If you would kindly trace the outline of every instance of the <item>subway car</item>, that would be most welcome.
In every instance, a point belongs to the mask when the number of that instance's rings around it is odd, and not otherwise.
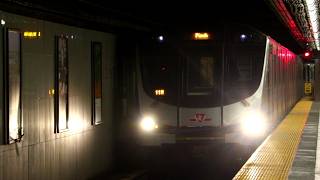
[[[62,24],[0,11],[0,80],[0,143],[0,179],[88,179],[102,172],[111,170],[112,160],[112,141],[111,122],[113,114],[113,75],[112,70],[115,57],[115,48],[116,34],[109,33]]]
[[[232,143],[249,145],[263,139],[303,95],[303,66],[300,57],[268,36],[249,26],[238,24],[226,24],[215,28],[200,30],[174,31],[158,33],[152,33],[140,37],[137,41],[135,50],[130,51],[131,55],[126,61],[132,63],[123,67],[123,75],[126,91],[123,91],[123,109],[129,117],[128,121],[136,131],[138,143],[143,146],[160,146],[166,144],[173,144],[189,142]]]

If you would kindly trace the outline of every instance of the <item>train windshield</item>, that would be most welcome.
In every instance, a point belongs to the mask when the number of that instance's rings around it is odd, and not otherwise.
[[[159,38],[150,39],[143,42],[140,47],[140,57],[141,62],[143,86],[147,94],[156,99],[165,103],[187,107],[207,107],[220,106],[222,101],[224,105],[236,102],[251,95],[257,88],[260,82],[262,71],[266,38],[258,33],[246,30],[242,31],[234,27],[231,31],[227,32],[226,38],[223,38],[223,31],[210,32],[207,39],[192,39],[192,33],[188,33],[177,36],[170,36]],[[204,35],[199,37],[205,37]],[[159,94],[158,92],[164,92]],[[223,93],[223,99],[221,98]]]
[[[162,99],[167,102],[171,104],[175,104],[177,99],[178,89],[178,78],[179,72],[178,74],[179,69],[178,64],[180,57],[178,53],[173,48],[163,44],[159,44],[155,43],[156,44],[147,44],[143,47],[142,56],[142,64],[143,84],[146,91],[150,96],[154,97],[156,90],[163,90],[164,97]]]
[[[219,86],[219,77],[220,75],[219,70],[220,66],[218,64],[220,54],[217,52],[215,53],[211,50],[216,49],[220,49],[220,47],[217,47],[206,45],[205,49],[204,47],[198,48],[197,44],[191,43],[184,47],[185,57],[185,71],[184,75],[186,80],[185,85],[185,93],[188,95],[211,95],[214,93],[214,89]]]
[[[198,57],[194,57],[194,59],[190,60],[187,61],[188,65],[186,66],[188,67],[187,72],[187,76],[188,94],[195,94],[199,93],[200,94],[204,94],[211,93],[211,90],[217,82],[215,82],[214,77],[214,58],[211,56],[202,56]]]

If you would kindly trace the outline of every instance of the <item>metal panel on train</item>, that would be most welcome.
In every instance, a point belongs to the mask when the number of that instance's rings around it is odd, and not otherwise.
[[[0,146],[0,179],[87,179],[111,166],[112,138],[111,129],[113,112],[112,107],[113,71],[115,36],[112,34],[74,27],[7,13],[0,11],[1,19],[6,23],[0,28],[13,28],[22,33],[21,46],[22,72],[21,76],[22,80],[21,97],[22,106],[23,138],[20,142]],[[55,67],[55,36],[65,36],[68,40],[69,82],[69,105],[68,130],[54,134],[54,94],[59,91],[54,91]],[[102,46],[102,115],[103,123],[92,126],[91,81],[91,45],[92,41],[100,42]],[[2,50],[3,39],[1,39],[0,47]],[[0,79],[3,73],[0,66]],[[0,113],[2,117],[3,109],[2,104]]]

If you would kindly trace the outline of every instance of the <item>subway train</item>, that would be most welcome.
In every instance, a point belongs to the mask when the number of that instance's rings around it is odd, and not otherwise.
[[[190,142],[231,143],[249,145],[263,139],[277,124],[303,95],[303,64],[300,57],[268,36],[249,26],[238,24],[226,24],[215,28],[197,31],[191,30],[154,33],[140,37],[137,41],[135,50],[131,52],[130,65],[124,65],[123,71],[126,84],[125,89],[134,93],[124,93],[126,98],[123,98],[124,108],[128,115],[136,113],[130,120],[137,136],[137,142],[144,146],[158,146],[166,144],[173,144]],[[134,107],[131,111],[129,105]]]
[[[112,69],[115,56],[115,34],[58,23],[10,13],[0,10],[0,90],[0,154],[1,160],[0,179],[88,179],[107,170],[111,170],[113,146],[112,142],[111,123],[113,108],[111,103],[113,98],[113,78]]]

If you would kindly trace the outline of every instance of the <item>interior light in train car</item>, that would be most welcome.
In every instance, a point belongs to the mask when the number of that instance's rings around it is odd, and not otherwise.
[[[34,39],[37,38],[41,37],[41,32],[37,32],[25,31],[23,34],[24,38]]]
[[[1,25],[4,26],[6,22],[4,21],[6,20],[1,19]]]
[[[211,36],[212,35],[207,32],[196,32],[194,33],[193,34],[192,39],[195,40],[208,40],[212,38]]]
[[[163,89],[156,89],[154,92],[156,96],[164,96],[165,94],[165,90]]]

